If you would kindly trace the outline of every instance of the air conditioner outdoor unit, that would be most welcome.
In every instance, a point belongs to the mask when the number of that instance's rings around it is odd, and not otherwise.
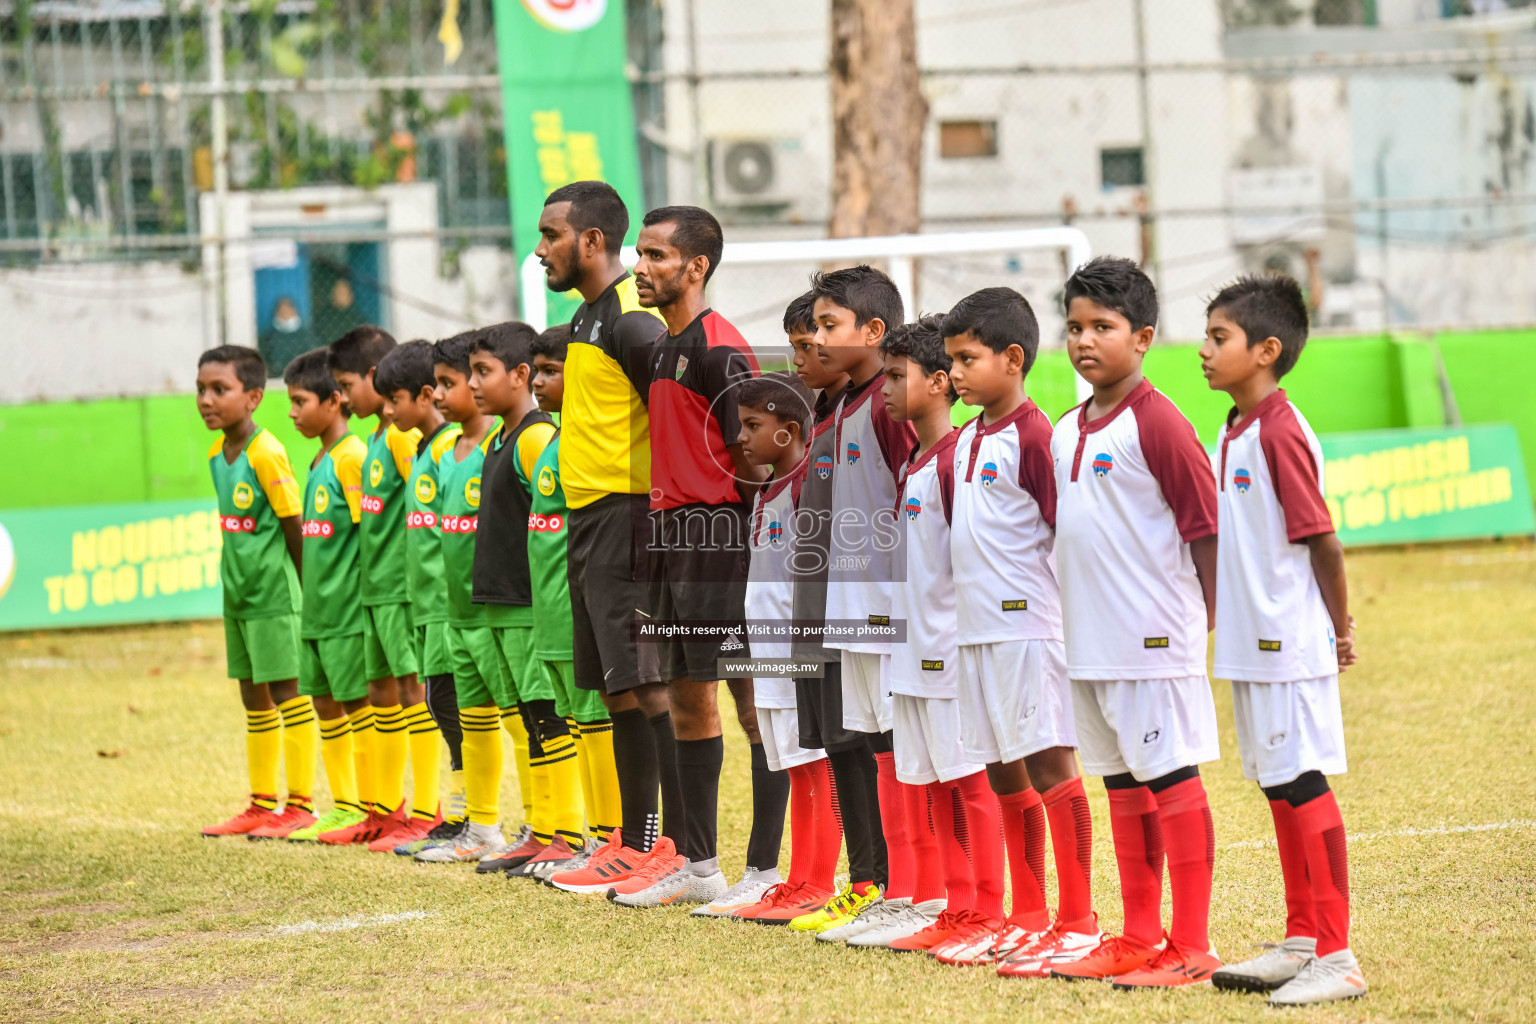
[[[716,205],[742,207],[785,207],[795,204],[798,198],[795,190],[804,188],[807,184],[803,171],[804,153],[799,139],[741,137],[711,139],[709,143],[711,196]]]

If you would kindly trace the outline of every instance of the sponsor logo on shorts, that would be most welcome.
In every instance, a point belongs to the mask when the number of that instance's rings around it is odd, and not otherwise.
[[[301,530],[301,535],[306,538],[330,538],[334,532],[333,524],[326,520],[307,520],[302,523]]]
[[[314,495],[314,508],[317,513],[324,513],[328,507],[329,501],[329,493],[325,485],[321,484],[317,486]]]
[[[1156,742],[1160,735],[1160,729],[1154,729],[1144,734],[1143,741],[1144,745],[1150,744]]]
[[[990,487],[996,480],[998,476],[998,472],[996,464],[992,462],[988,462],[983,465],[980,474],[980,479],[983,486]]]
[[[564,517],[560,514],[546,515],[531,513],[528,517],[528,528],[530,532],[545,533],[558,533],[563,530],[565,523]]]
[[[860,449],[858,444],[850,441],[846,446],[846,458],[848,465],[852,466],[857,463],[860,457]]]
[[[257,527],[254,517],[224,516],[220,519],[223,531],[231,533],[253,533]]]
[[[906,500],[905,507],[905,511],[908,516],[909,520],[914,521],[918,518],[922,511],[922,504],[919,498],[913,497]]]
[[[867,616],[867,621],[869,625],[890,625],[891,619],[889,615],[876,615],[872,614]]]
[[[438,516],[433,511],[412,511],[407,514],[406,521],[407,529],[431,529],[436,527],[438,523]]]
[[[1150,637],[1144,638],[1144,649],[1164,649],[1169,648],[1169,637],[1163,636],[1161,637]]]
[[[472,534],[477,532],[478,516],[444,516],[441,520],[441,528],[443,533],[458,534]]]
[[[929,660],[925,659],[921,661],[921,669],[924,671],[943,671],[944,667],[944,660]]]
[[[730,633],[721,644],[719,649],[722,651],[732,651],[744,649],[744,645],[735,633]]]
[[[1092,470],[1096,477],[1105,478],[1113,467],[1113,459],[1111,455],[1107,453],[1099,453],[1094,456],[1091,465]]]
[[[254,501],[254,491],[248,482],[242,481],[235,485],[232,495],[232,501],[236,508],[243,510],[250,508]]]
[[[384,504],[382,498],[372,495],[364,495],[360,500],[360,508],[362,512],[372,514],[381,514],[384,509]]]
[[[817,476],[824,481],[830,477],[833,467],[834,461],[831,455],[823,454],[815,459],[814,466]]]
[[[481,479],[478,475],[467,480],[464,487],[464,501],[472,508],[478,508],[480,501]]]
[[[369,473],[370,486],[378,487],[382,481],[384,468],[382,463],[379,459],[375,459],[371,462]]]
[[[1011,600],[1001,600],[1001,607],[1003,611],[1023,611],[1028,609],[1028,599],[1013,599]]]
[[[1270,640],[1258,639],[1258,649],[1262,652],[1280,652],[1282,648],[1282,641],[1278,640]]]
[[[1277,748],[1285,742],[1288,734],[1285,732],[1279,732],[1271,735],[1268,739],[1267,746],[1270,748]]]
[[[555,492],[556,483],[553,468],[546,466],[540,470],[537,485],[540,493],[545,496],[550,496]]]
[[[424,504],[429,504],[435,499],[437,491],[436,482],[426,474],[418,475],[415,485],[415,493],[418,501]]]
[[[1245,468],[1239,468],[1234,471],[1233,482],[1235,487],[1239,493],[1247,493],[1251,486],[1252,480],[1249,470]]]

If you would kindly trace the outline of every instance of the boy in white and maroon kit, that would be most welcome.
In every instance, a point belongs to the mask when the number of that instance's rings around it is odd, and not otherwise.
[[[1215,675],[1232,680],[1237,733],[1245,778],[1258,782],[1269,801],[1277,836],[1287,907],[1285,940],[1252,960],[1222,968],[1212,979],[1217,988],[1272,992],[1270,1003],[1296,1006],[1364,996],[1366,983],[1348,944],[1349,910],[1347,854],[1342,816],[1325,776],[1347,770],[1338,674],[1356,661],[1341,547],[1323,496],[1323,454],[1314,432],[1277,383],[1296,364],[1308,334],[1307,309],[1298,284],[1287,276],[1244,277],[1221,291],[1209,305],[1206,339],[1199,355],[1211,389],[1227,392],[1235,402],[1223,431],[1218,465],[1220,538],[1217,569]]]
[[[1039,327],[1028,301],[1013,289],[992,286],[960,300],[944,320],[945,346],[953,361],[951,377],[963,400],[983,411],[963,428],[954,450],[955,504],[951,541],[956,589],[960,704],[967,758],[987,766],[988,780],[1000,803],[1013,892],[1012,914],[988,941],[951,955],[953,962],[996,963],[1003,976],[1039,977],[1094,950],[1102,938],[1090,902],[1092,819],[1077,765],[1071,689],[1066,666],[1054,555],[1057,491],[1051,455],[1051,422],[1025,394],[1025,381],[1039,349]],[[1058,914],[1053,925],[1047,907],[1044,871],[1047,830],[1054,850],[1059,884]]]
[[[1210,460],[1187,418],[1142,375],[1142,360],[1155,331],[1159,303],[1152,282],[1129,260],[1101,256],[1078,269],[1066,283],[1068,351],[1075,370],[1093,386],[1093,397],[1061,418],[1051,437],[1057,487],[1056,558],[1079,751],[1085,772],[1104,776],[1125,914],[1124,935],[1106,938],[1089,956],[1051,968],[1052,977],[1113,979],[1118,988],[1163,988],[1208,981],[1221,964],[1210,950],[1208,925],[1215,843],[1209,805],[1197,765],[1220,757],[1215,712],[1206,666],[1206,638],[1214,619],[1217,524],[1215,482]],[[1164,855],[1172,889],[1173,921],[1165,937],[1160,921]]]

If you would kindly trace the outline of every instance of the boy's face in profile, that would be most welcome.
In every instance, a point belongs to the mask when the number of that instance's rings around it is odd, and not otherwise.
[[[743,456],[752,466],[770,466],[780,458],[798,434],[798,428],[791,425],[772,412],[753,408],[745,405],[738,405],[740,428],[737,440],[741,446]]]
[[[434,365],[434,373],[437,383],[434,393],[434,400],[445,418],[451,422],[462,423],[476,415],[479,409],[474,393],[470,389],[467,376],[452,366],[440,363]]]
[[[1216,308],[1209,313],[1205,339],[1199,351],[1203,372],[1212,390],[1228,391],[1249,381],[1258,374],[1272,371],[1273,364],[1281,349],[1277,339],[1267,339],[1250,347],[1248,336],[1241,326],[1227,316],[1224,308]]]
[[[351,413],[364,418],[384,414],[384,402],[373,386],[373,370],[366,374],[361,374],[351,371],[335,370],[332,374],[341,390],[342,396]]]
[[[1003,398],[1019,386],[1024,355],[1020,346],[1011,345],[1000,354],[967,331],[960,334],[945,338],[945,348],[953,363],[949,377],[961,401],[973,406],[985,407]]]
[[[924,374],[922,368],[906,357],[887,354],[884,358],[883,381],[881,393],[887,412],[893,420],[902,421],[910,420],[913,414],[920,409],[929,390],[930,378]]]
[[[813,390],[824,389],[833,385],[840,375],[829,370],[822,361],[822,350],[817,341],[818,334],[815,328],[790,331],[788,341],[792,350],[792,363],[795,373],[806,386]]]
[[[510,372],[499,358],[484,350],[478,350],[471,353],[470,360],[471,373],[468,379],[468,385],[480,410],[492,415],[503,415],[516,407],[518,390],[526,390],[528,383],[528,369],[523,363]]]
[[[206,426],[212,430],[224,430],[238,425],[253,414],[264,393],[262,389],[246,390],[236,374],[233,364],[211,362],[199,367],[197,378],[197,408]]]
[[[405,389],[398,389],[383,397],[385,405],[385,413],[396,427],[402,431],[408,431],[419,428],[423,425],[424,411],[414,395]]]
[[[1117,311],[1100,305],[1087,297],[1077,296],[1071,302],[1067,311],[1067,333],[1069,358],[1078,374],[1095,387],[1109,387],[1138,371],[1145,353],[1150,345],[1154,329],[1150,326],[1134,331],[1127,318]]]
[[[855,312],[837,305],[829,299],[819,298],[815,301],[816,341],[819,346],[822,363],[828,371],[834,374],[846,373],[857,365],[864,355],[864,350],[879,343],[885,332],[885,326],[879,319],[873,319],[861,326],[857,324]]]
[[[291,385],[288,390],[290,405],[289,417],[303,437],[311,439],[319,437],[340,413],[341,401],[339,393],[334,393],[322,401],[315,392]]]
[[[542,354],[534,355],[532,389],[541,410],[552,413],[561,411],[563,404],[563,389],[564,385],[563,370],[564,361]]]

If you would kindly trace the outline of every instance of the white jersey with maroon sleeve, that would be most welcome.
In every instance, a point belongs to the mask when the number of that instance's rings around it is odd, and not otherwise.
[[[1069,674],[1073,680],[1142,680],[1205,676],[1206,609],[1188,544],[1217,533],[1216,494],[1214,469],[1191,424],[1169,399],[1144,379],[1111,413],[1089,422],[1086,403],[1064,415],[1053,430],[1052,445],[1058,496],[1055,555],[1062,596],[1064,636]]]
[[[962,646],[1024,639],[1062,639],[1061,602],[1054,557],[1057,493],[1051,455],[1051,423],[1032,401],[1027,400],[1017,410],[993,424],[983,426],[979,417],[964,426],[954,449],[955,497],[951,536],[957,604],[958,641]]]
[[[802,469],[784,479],[769,482],[757,493],[750,521],[750,561],[745,596],[746,619],[788,626],[793,616],[794,581],[790,561],[795,504],[804,478]],[[754,681],[754,704],[762,708],[796,708],[794,681],[787,677],[771,678],[757,677]],[[753,658],[789,658],[792,653],[792,641],[762,637],[749,628],[748,635],[750,653]]]
[[[1306,538],[1335,530],[1323,496],[1323,457],[1318,439],[1302,415],[1280,389],[1263,400],[1245,417],[1230,416],[1221,441],[1218,502],[1220,535],[1218,554],[1215,673],[1218,677],[1253,682],[1291,682],[1329,676],[1338,671],[1334,630],[1313,571]]]
[[[890,624],[892,583],[900,572],[895,559],[900,537],[895,517],[898,472],[910,453],[915,436],[909,424],[891,420],[880,394],[880,374],[865,383],[845,391],[837,417],[834,455],[838,463],[833,478],[833,499],[830,529],[826,619],[829,625],[838,620],[877,625]],[[824,646],[853,652],[887,654],[891,648],[889,641],[866,641],[835,637],[829,634]]]
[[[950,528],[955,488],[953,453],[958,432],[954,431],[902,469],[896,510],[902,528],[906,570],[892,588],[892,619],[905,622],[905,643],[892,643],[889,686],[892,693],[924,698],[956,698],[958,694],[958,649],[956,637],[956,588],[951,561]]]

